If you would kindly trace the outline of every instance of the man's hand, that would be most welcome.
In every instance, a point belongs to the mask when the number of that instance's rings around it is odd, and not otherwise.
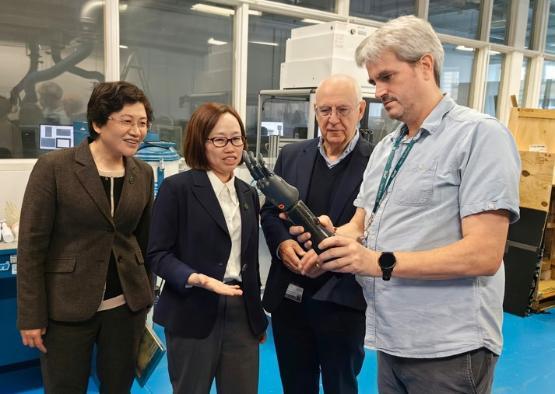
[[[295,240],[286,240],[280,243],[278,247],[278,252],[279,256],[286,268],[296,274],[300,273],[301,265],[301,259],[306,253],[301,246]]]
[[[189,276],[188,283],[190,285],[203,288],[221,295],[230,296],[241,296],[243,293],[239,285],[229,285],[225,284],[221,281],[203,274],[194,273]]]
[[[38,328],[40,329],[20,330],[23,345],[33,348],[37,348],[43,353],[47,353],[47,349],[44,345],[42,337],[46,332],[46,328]]]
[[[312,242],[310,241],[311,235],[308,231],[307,233],[302,226],[291,226],[289,229],[289,233],[294,236],[296,236],[298,242],[304,245],[306,249],[312,248]],[[323,226],[332,233],[335,233],[336,228],[334,227],[332,221],[327,215],[323,215],[318,217],[318,219]],[[281,213],[279,218],[287,219],[287,214]]]
[[[322,241],[319,246],[325,251],[318,256],[317,262],[322,270],[346,273],[350,273],[367,276],[381,276],[381,271],[378,264],[378,253],[368,249],[352,238],[341,236],[333,236]]]
[[[301,274],[307,276],[311,278],[316,278],[326,272],[325,270],[321,269],[320,264],[318,260],[318,256],[314,250],[310,249],[303,257],[301,260]]]

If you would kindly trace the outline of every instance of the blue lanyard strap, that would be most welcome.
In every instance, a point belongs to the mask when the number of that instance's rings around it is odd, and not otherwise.
[[[392,150],[389,155],[384,171],[382,175],[374,206],[372,211],[372,215],[376,213],[385,195],[387,190],[397,175],[401,167],[404,163],[410,151],[416,142],[416,138],[412,138],[412,139],[405,149],[396,165],[390,173],[391,167],[395,154],[407,132],[402,131],[394,143]]]

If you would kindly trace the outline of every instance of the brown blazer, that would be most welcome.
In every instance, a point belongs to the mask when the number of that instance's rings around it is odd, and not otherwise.
[[[110,213],[109,203],[86,140],[79,147],[47,153],[40,157],[34,167],[26,189],[22,206],[18,247],[17,301],[18,329],[33,329],[46,327],[49,319],[60,321],[82,321],[91,318],[96,312],[102,300],[110,256],[113,251],[126,301],[131,310],[136,311],[151,305],[153,301],[153,293],[149,275],[144,265],[152,201],[153,174],[150,166],[134,158],[125,158],[125,177],[121,196],[113,219]]]

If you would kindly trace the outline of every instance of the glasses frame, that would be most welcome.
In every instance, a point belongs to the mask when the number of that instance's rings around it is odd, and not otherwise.
[[[107,120],[112,120],[118,123],[123,127],[129,130],[135,127],[139,130],[142,131],[148,131],[152,125],[152,123],[147,120],[146,124],[146,128],[143,129],[139,124],[139,121],[132,120],[130,124],[126,124],[128,120],[120,119],[116,118],[112,116],[108,116]]]
[[[242,136],[236,136],[231,138],[221,137],[217,137],[207,138],[207,141],[210,141],[214,146],[218,148],[222,148],[226,147],[230,142],[232,146],[237,147],[241,147],[245,145],[245,138]],[[216,140],[217,139],[226,139],[226,140],[225,144],[220,146],[216,144],[214,140]],[[241,140],[241,144],[237,145],[233,143],[233,139],[237,139],[235,138],[240,138]]]
[[[345,118],[349,116],[355,109],[354,107],[346,106],[338,106],[342,109],[347,109],[347,112],[344,114],[340,112],[336,106],[322,106],[325,108],[330,108],[330,110],[329,114],[323,114],[320,112],[321,110],[319,106],[315,106],[314,109],[317,115],[324,118],[328,118],[331,117],[334,112],[335,112],[337,118]]]

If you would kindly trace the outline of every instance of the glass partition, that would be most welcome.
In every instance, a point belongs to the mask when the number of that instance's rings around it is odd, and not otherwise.
[[[475,53],[475,49],[467,47],[461,45],[457,46],[449,44],[444,44],[445,55],[445,59],[441,77],[441,87],[443,91],[448,92],[457,103],[468,106],[469,102],[469,96],[472,80],[473,68]]]
[[[248,65],[247,82],[247,101],[246,124],[249,149],[255,151],[256,145],[258,96],[261,90],[280,89],[280,72],[281,64],[285,59],[286,41],[291,35],[291,29],[308,25],[297,18],[277,15],[264,14],[260,16],[250,15],[249,22]],[[290,105],[284,101],[276,102],[276,111],[280,111],[278,120],[278,112],[273,112],[269,118],[260,120],[285,122],[283,133],[294,135],[294,122],[298,123],[296,114],[298,102],[293,99]],[[262,139],[268,140],[268,135],[264,135],[264,130],[262,130]],[[266,141],[261,144],[261,151],[264,152]]]
[[[479,1],[441,0],[429,0],[429,21],[437,32],[474,39],[479,39],[479,34],[481,3],[483,3]]]
[[[103,29],[103,2],[81,1],[62,2],[55,0],[35,0],[31,6],[26,2],[2,2],[2,11],[0,15],[0,52],[3,60],[0,75],[0,158],[32,158],[53,149],[76,145],[88,134],[81,131],[86,115],[86,106],[94,84],[104,80]]]
[[[233,53],[232,35],[234,10],[230,8],[201,4],[197,1],[152,0],[139,2],[129,2],[128,7],[120,12],[120,43],[121,79],[134,83],[143,89],[153,105],[155,118],[150,131],[159,134],[160,140],[174,142],[181,149],[182,133],[193,111],[201,104],[208,101],[231,104]]]
[[[540,98],[539,102],[539,106],[544,109],[551,109],[555,108],[555,61],[545,61],[544,64]]]
[[[555,53],[555,0],[551,0],[549,11],[548,23],[546,40],[546,44],[545,51],[551,53]]]
[[[498,112],[498,97],[500,85],[500,82],[502,78],[505,55],[491,50],[490,53],[488,69],[486,85],[486,93],[484,103],[484,112],[497,118]]]
[[[493,7],[491,25],[489,40],[490,42],[495,43],[507,44],[508,40],[507,36],[510,19],[510,12],[511,0],[494,0]]]
[[[520,85],[518,101],[518,105],[523,108],[526,97],[526,92],[528,85],[528,79],[530,63],[530,57],[524,57],[521,69],[520,78]]]
[[[411,15],[416,13],[415,0],[383,1],[379,0],[350,0],[350,15],[363,18],[384,21],[404,15]]]
[[[532,50],[532,42],[534,23],[533,25],[535,15],[537,0],[529,0],[529,4],[527,22],[527,26],[525,40],[525,48],[531,48]]]
[[[326,11],[334,11],[335,7],[335,0],[271,0],[276,2],[295,6],[299,6],[314,9]]]

